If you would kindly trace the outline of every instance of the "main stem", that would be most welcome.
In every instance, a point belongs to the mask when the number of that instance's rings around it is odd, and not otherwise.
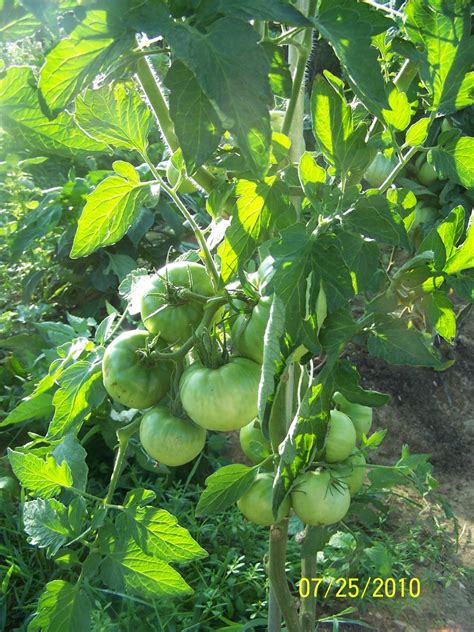
[[[316,612],[317,600],[313,590],[305,599],[302,599],[300,613],[301,624],[303,632],[313,632],[315,627],[316,619]],[[301,576],[309,579],[311,586],[312,584],[311,580],[316,577],[317,569],[317,556],[314,554],[307,557],[302,557],[301,562]]]
[[[268,564],[270,583],[287,627],[288,632],[302,632],[298,616],[293,597],[288,587],[285,565],[286,563],[286,553],[288,533],[288,520],[286,519],[270,527],[269,554],[269,560]],[[274,632],[277,628],[271,628],[269,624],[269,632]]]

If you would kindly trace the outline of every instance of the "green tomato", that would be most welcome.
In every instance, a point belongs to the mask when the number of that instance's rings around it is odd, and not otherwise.
[[[265,526],[269,526],[274,523],[280,521],[288,515],[291,505],[288,496],[279,507],[277,520],[274,520],[272,512],[273,478],[273,474],[267,473],[258,475],[250,488],[240,498],[237,502],[238,507],[244,516],[250,521],[258,525]]]
[[[141,301],[141,316],[146,328],[153,334],[159,334],[162,339],[171,345],[184,343],[191,335],[203,317],[203,303],[192,300],[185,300],[178,297],[172,298],[173,290],[167,291],[167,284],[179,288],[184,288],[205,296],[211,296],[213,292],[213,286],[204,266],[197,263],[185,261],[177,261],[169,264],[161,268],[151,280],[149,288],[144,294]]]
[[[349,509],[351,497],[347,486],[338,484],[331,480],[330,474],[327,470],[307,471],[297,478],[291,496],[291,504],[296,514],[303,523],[314,526],[334,524],[343,518]]]
[[[370,186],[376,188],[382,185],[393,169],[394,166],[390,159],[381,152],[378,152],[373,160],[368,167],[364,175],[364,178]]]
[[[351,453],[354,449],[356,444],[356,431],[354,425],[349,417],[345,414],[333,409],[330,413],[330,419],[328,425],[325,441],[325,460],[329,463],[337,462],[345,460]]]
[[[373,411],[370,407],[351,402],[344,397],[340,392],[335,392],[333,398],[334,402],[337,404],[338,408],[350,418],[356,430],[356,440],[357,442],[361,441],[363,435],[368,435],[373,421]]]
[[[231,334],[232,340],[237,351],[243,356],[261,364],[263,362],[264,336],[265,330],[269,319],[272,297],[262,297],[250,313],[238,315],[232,327]]]
[[[232,357],[229,362],[217,368],[204,367],[199,363],[194,363],[184,371],[180,384],[180,395],[183,406],[186,412],[193,421],[204,428],[217,431],[227,431],[238,430],[255,418],[257,414],[258,390],[260,375],[260,366],[247,358]]]
[[[437,208],[424,205],[420,203],[416,205],[415,212],[415,216],[410,226],[409,230],[413,231],[421,225],[429,226],[433,224],[436,220],[439,214],[439,210]]]
[[[126,331],[118,337],[107,347],[103,360],[103,382],[106,390],[113,399],[128,407],[142,409],[152,406],[160,401],[168,392],[171,378],[172,366],[169,362],[147,358],[139,351],[144,349],[146,342],[150,337],[148,332],[143,330]]]
[[[167,164],[166,169],[166,177],[171,187],[174,188],[179,178],[180,173],[170,160]],[[179,193],[186,194],[194,193],[197,189],[189,178],[184,177],[181,182],[177,190]]]
[[[364,456],[361,452],[355,451],[346,460],[336,466],[335,469],[339,477],[347,486],[351,497],[359,492],[363,485],[366,469],[365,467],[366,461]]]
[[[180,466],[193,460],[204,448],[206,437],[206,430],[191,421],[174,416],[166,406],[156,406],[145,413],[141,421],[139,434],[141,443],[146,452],[154,459],[162,464],[173,467]]]
[[[430,163],[426,162],[421,168],[418,173],[418,178],[421,183],[427,186],[431,185],[433,183],[439,179],[437,174],[434,168]]]
[[[259,464],[271,454],[271,447],[270,443],[263,434],[260,424],[256,419],[242,428],[241,428],[239,436],[242,451],[253,464]]]

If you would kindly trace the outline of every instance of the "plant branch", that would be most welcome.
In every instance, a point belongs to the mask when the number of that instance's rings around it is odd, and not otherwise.
[[[409,161],[420,149],[419,147],[411,147],[399,161],[393,169],[386,179],[379,188],[379,193],[384,193],[391,185],[395,179],[398,174],[404,167]]]
[[[313,593],[311,593],[301,601],[300,614],[301,625],[303,632],[313,632],[315,627],[317,599],[316,595],[313,590]],[[308,578],[311,584],[311,579],[316,577],[317,569],[317,554],[315,553],[306,557],[302,557],[301,562],[301,578]],[[308,537],[311,527],[306,526],[305,537]]]
[[[190,225],[201,248],[203,254],[202,256],[215,290],[217,290],[220,282],[219,275],[208,247],[203,233],[199,226],[184,204],[179,197],[176,191],[163,180],[155,166],[146,153],[141,156],[147,163],[150,169],[162,188],[166,192],[176,205],[184,217]]]
[[[271,587],[273,590],[285,622],[287,627],[288,632],[302,632],[298,616],[293,597],[288,587],[285,567],[288,530],[288,520],[286,519],[270,527],[269,554],[268,569]],[[275,631],[269,628],[269,632]]]

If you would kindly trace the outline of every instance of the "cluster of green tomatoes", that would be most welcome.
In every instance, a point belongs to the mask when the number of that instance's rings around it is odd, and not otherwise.
[[[229,432],[239,430],[242,450],[253,464],[262,463],[262,468],[252,486],[238,501],[239,508],[248,519],[258,524],[269,525],[273,522],[272,509],[273,474],[266,470],[284,435],[281,419],[270,419],[270,425],[278,429],[269,440],[264,436],[257,419],[258,397],[265,331],[270,316],[271,298],[257,295],[250,301],[217,295],[204,265],[187,261],[170,262],[149,278],[141,299],[141,318],[145,328],[123,332],[107,347],[103,360],[103,381],[108,394],[123,406],[144,410],[140,425],[140,441],[146,453],[157,462],[172,467],[183,465],[197,457],[205,446],[207,431]],[[281,518],[289,513],[291,504],[296,514],[307,524],[330,524],[341,519],[348,510],[351,496],[361,488],[365,472],[365,458],[355,445],[370,428],[373,413],[370,408],[351,403],[340,394],[336,393],[325,440],[324,468],[308,471],[297,479],[290,497],[280,507]],[[272,410],[272,417],[284,414],[284,389],[280,390]]]

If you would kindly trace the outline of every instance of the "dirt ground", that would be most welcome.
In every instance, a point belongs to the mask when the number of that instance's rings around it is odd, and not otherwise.
[[[352,359],[357,362],[364,386],[390,393],[391,403],[375,412],[374,428],[388,430],[388,436],[377,453],[377,461],[391,463],[399,457],[402,444],[408,444],[412,453],[428,453],[434,468],[434,475],[440,485],[439,491],[449,502],[459,523],[459,549],[457,554],[459,564],[474,570],[474,464],[473,459],[474,437],[474,317],[470,318],[460,329],[454,348],[446,349],[447,356],[455,359],[455,364],[444,372],[436,372],[429,369],[391,366],[355,351]],[[372,610],[364,618],[381,632],[401,631],[412,632],[474,632],[474,587],[471,583],[454,582],[447,588],[436,586],[418,600],[416,610],[409,607],[402,609],[395,619],[382,609]]]
[[[455,364],[443,373],[428,369],[389,365],[355,349],[348,356],[358,366],[364,387],[376,389],[391,395],[390,403],[375,412],[373,429],[388,429],[388,435],[377,453],[377,462],[391,464],[398,460],[403,443],[408,445],[412,453],[428,453],[434,468],[434,475],[440,485],[439,493],[446,497],[459,523],[459,547],[454,562],[474,570],[474,469],[473,465],[474,431],[474,317],[470,317],[460,329],[455,346],[442,348],[446,356],[455,359]],[[364,614],[363,620],[379,632],[474,632],[474,587],[471,575],[470,582],[455,581],[447,587],[436,583],[416,601],[416,606],[398,604],[389,610],[382,604]],[[230,448],[234,460],[241,460],[237,435]],[[342,624],[339,629],[344,632],[361,631],[362,627]],[[333,630],[331,626],[323,629]]]

